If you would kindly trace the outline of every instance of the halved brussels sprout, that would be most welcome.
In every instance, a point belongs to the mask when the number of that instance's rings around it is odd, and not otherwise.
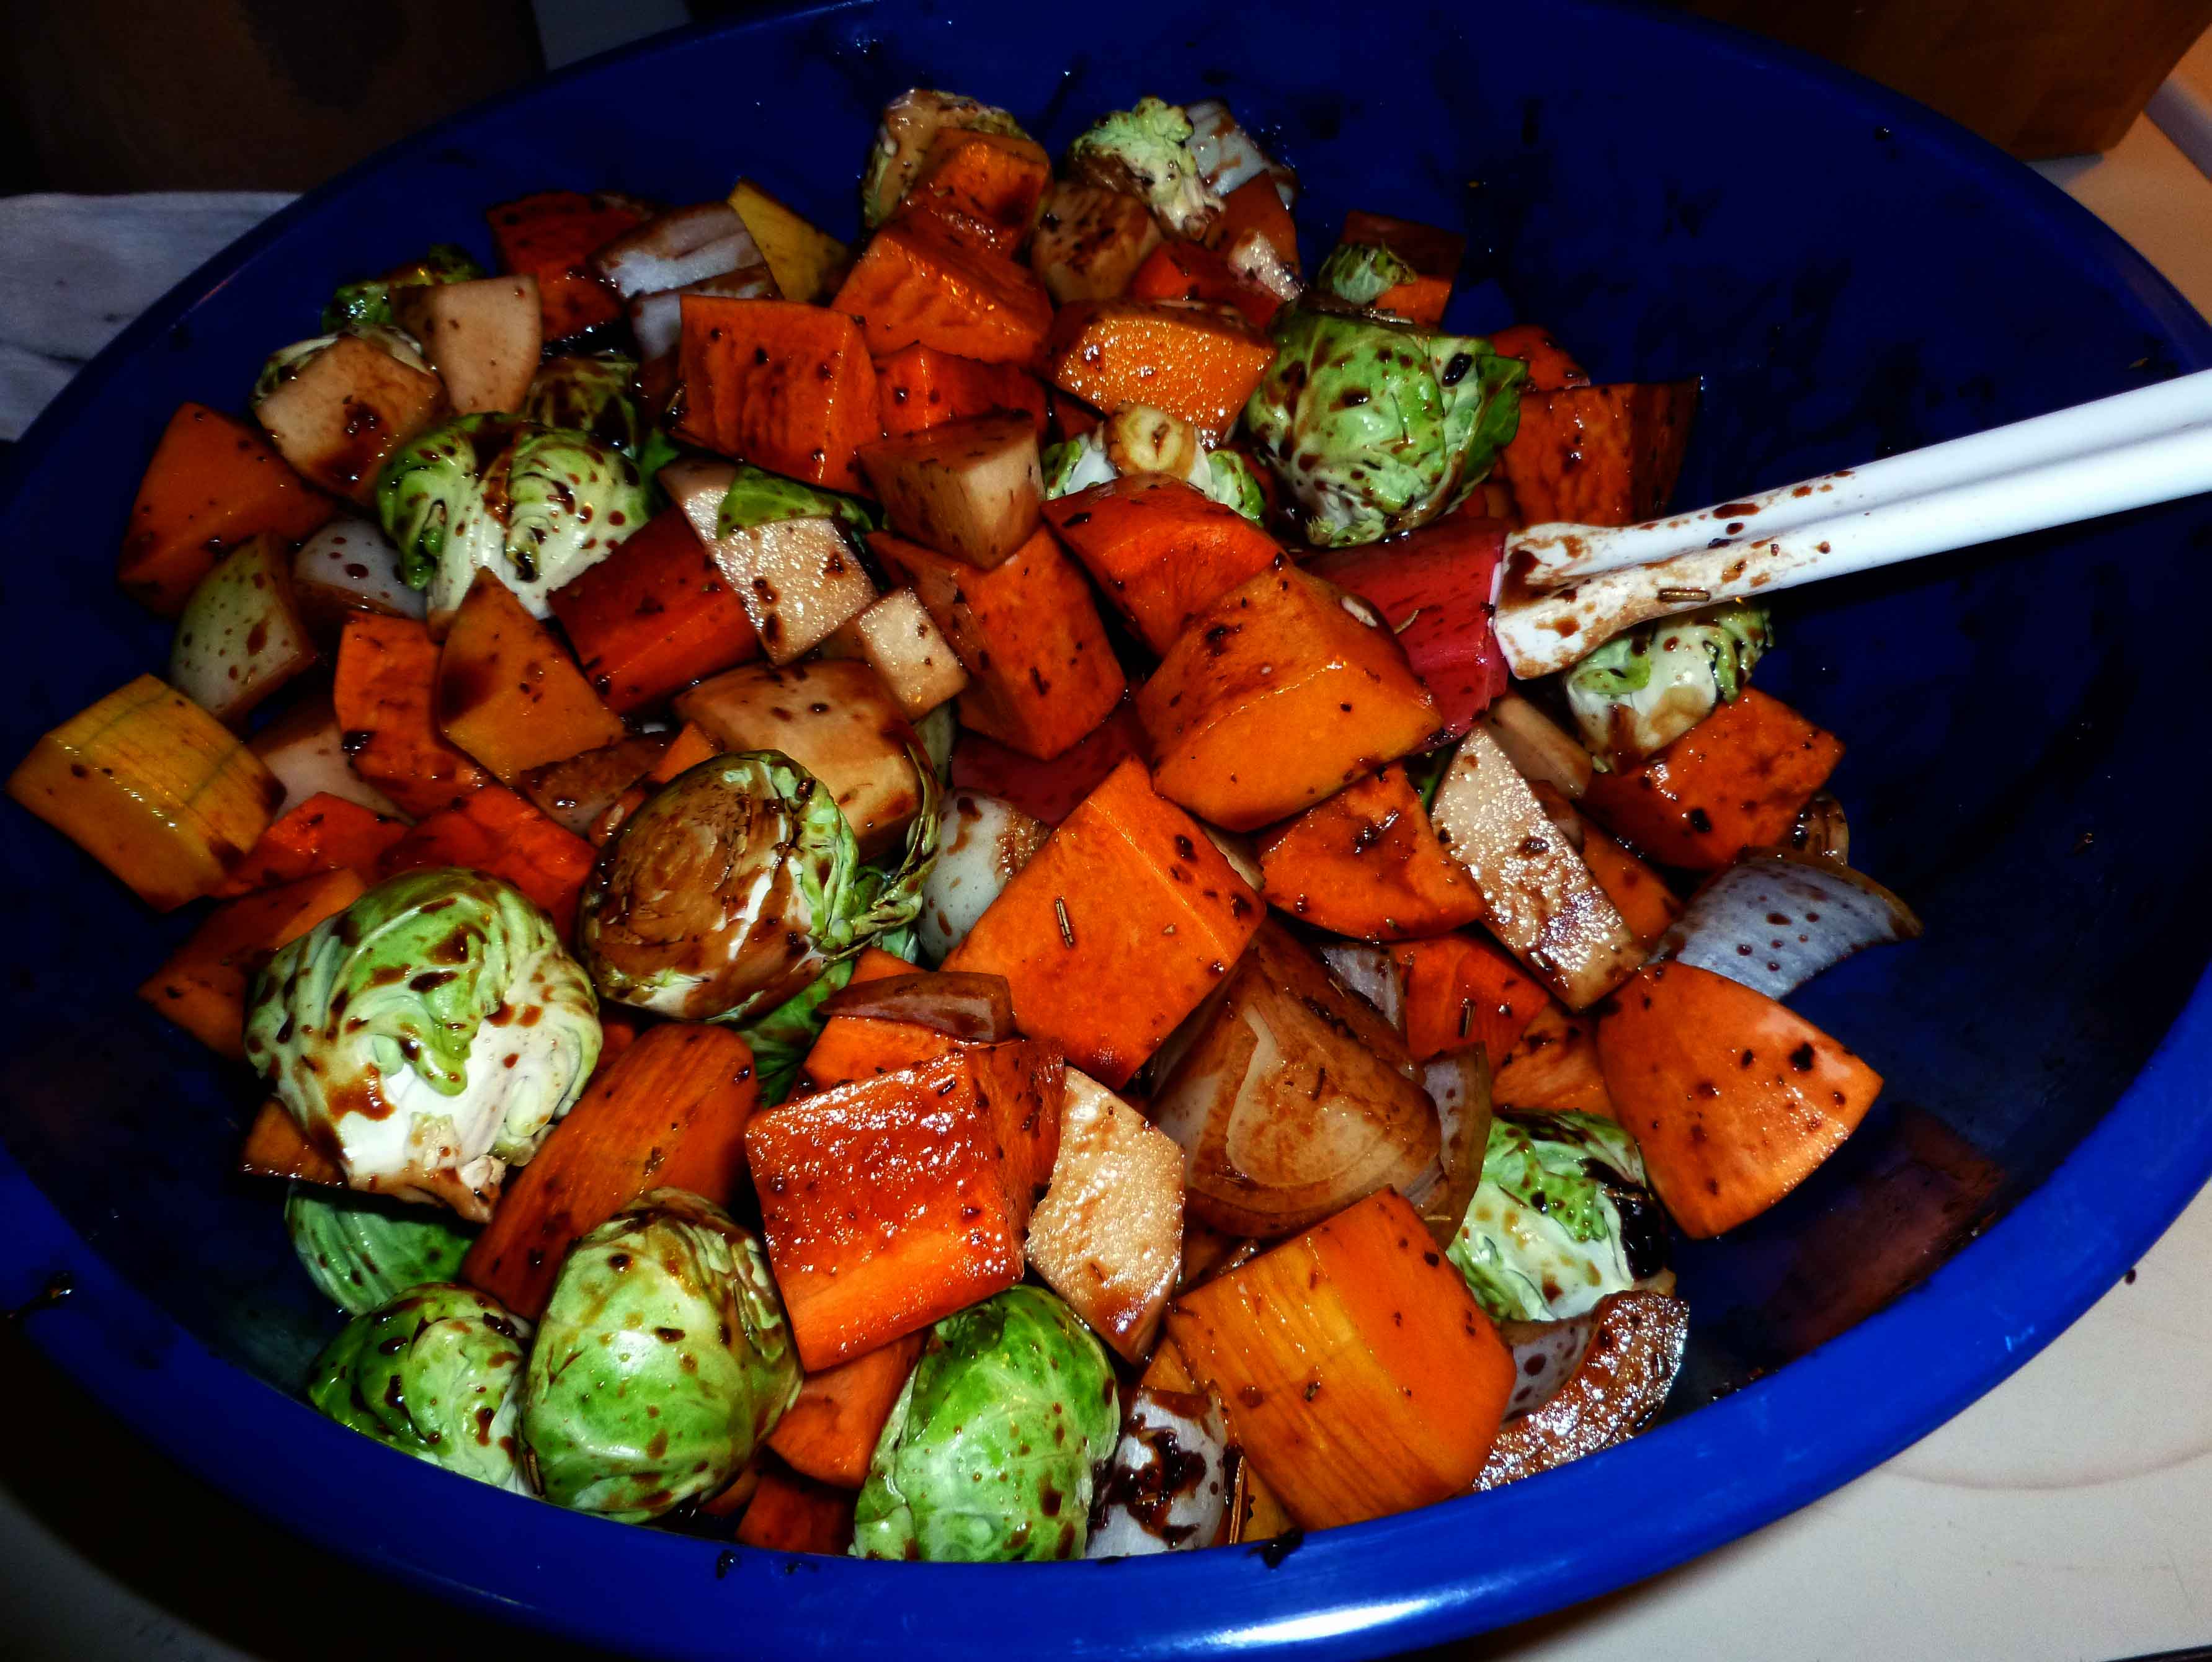
[[[1738,600],[1645,623],[1614,637],[1569,670],[1563,678],[1568,704],[1592,755],[1610,770],[1631,767],[1692,729],[1718,706],[1740,695],[1760,656],[1773,644],[1771,619],[1763,607]]]
[[[455,244],[434,244],[422,257],[376,277],[341,285],[325,308],[321,320],[324,330],[334,331],[364,325],[386,325],[392,321],[391,295],[394,289],[477,280],[488,275],[472,256]]]
[[[538,366],[519,412],[524,419],[553,428],[581,433],[600,445],[636,459],[650,426],[634,396],[636,360],[620,355],[589,356],[564,355],[547,359]]]

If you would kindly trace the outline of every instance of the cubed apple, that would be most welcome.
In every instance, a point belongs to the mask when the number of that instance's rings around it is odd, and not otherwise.
[[[814,648],[875,601],[877,591],[837,520],[827,517],[781,520],[720,534],[719,513],[736,471],[731,464],[689,458],[666,465],[657,476],[662,488],[684,513],[730,589],[738,596],[771,663],[786,665]]]
[[[410,366],[365,339],[343,336],[306,361],[296,373],[258,403],[253,414],[286,462],[311,482],[365,506],[374,499],[378,474],[389,457],[453,411],[446,387],[436,373]]]
[[[335,634],[352,611],[365,611],[422,621],[428,614],[425,592],[410,586],[400,577],[398,549],[375,523],[350,516],[341,516],[309,537],[294,555],[291,567],[295,598],[309,628]]]
[[[1144,201],[1126,193],[1089,184],[1064,182],[1051,185],[1042,200],[1028,258],[1056,304],[1119,297],[1127,288],[1139,264],[1162,242],[1162,234]]]
[[[996,413],[941,424],[866,447],[859,457],[896,532],[981,569],[994,568],[1017,551],[1038,525],[1043,485],[1034,423],[1025,413]]]
[[[836,655],[855,656],[872,667],[909,720],[916,720],[963,692],[969,680],[957,655],[912,588],[907,586],[884,596],[842,628],[832,642],[852,651]]]
[[[456,414],[519,410],[538,365],[543,343],[538,284],[535,276],[510,275],[459,282],[422,285],[396,289],[392,301],[394,321],[419,341],[442,381]]]

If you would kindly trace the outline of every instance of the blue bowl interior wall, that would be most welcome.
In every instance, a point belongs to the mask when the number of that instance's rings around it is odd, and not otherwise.
[[[482,209],[539,187],[622,188],[679,202],[719,197],[742,172],[841,233],[854,229],[854,178],[882,101],[910,83],[949,85],[1005,102],[1056,152],[1091,114],[1149,93],[1220,95],[1300,170],[1308,267],[1358,205],[1468,229],[1474,253],[1452,325],[1546,321],[1601,380],[1702,375],[1705,396],[1680,500],[1703,502],[2120,390],[2207,362],[2203,329],[2147,275],[2117,280],[2100,236],[2051,191],[2024,212],[1998,157],[1958,149],[1922,118],[1711,32],[1597,7],[1324,11],[1272,28],[1248,9],[1207,6],[1165,25],[1140,9],[1081,40],[1053,8],[982,3],[960,9],[841,8],[618,61],[451,125],[287,219],[125,363],[80,391],[66,444],[29,447],[1,512],[0,604],[22,630],[0,747],[9,759],[93,696],[166,660],[167,630],[118,597],[111,568],[138,471],[171,409],[186,397],[238,408],[264,353],[312,331],[331,288],[445,239],[488,250]],[[1843,1154],[1768,1218],[1680,1259],[1696,1321],[1681,1412],[1798,1356],[1919,1277],[2054,1168],[2139,1070],[2203,964],[2208,875],[2179,845],[2204,810],[2200,774],[2166,731],[2196,692],[2193,654],[2129,647],[2138,619],[2206,615],[2212,512],[2187,504],[1789,597],[1761,684],[1844,737],[1851,749],[1833,785],[1851,813],[1855,860],[1922,909],[1927,939],[1847,964],[1808,990],[1801,1006],[1888,1077],[1882,1103]],[[294,1265],[270,1189],[226,1175],[257,1094],[131,996],[188,917],[150,921],[121,888],[24,814],[0,814],[12,919],[0,950],[14,1006],[3,1135],[30,1174],[94,1247],[210,1347],[288,1390],[334,1321]]]

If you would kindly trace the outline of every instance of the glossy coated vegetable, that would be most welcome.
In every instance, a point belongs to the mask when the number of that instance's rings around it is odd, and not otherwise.
[[[1652,950],[1653,960],[1679,961],[1727,977],[1778,1000],[1834,964],[1867,947],[1917,938],[1922,931],[1918,918],[1887,888],[1830,858],[1782,849],[1748,851],[1702,888]]]
[[[1466,253],[1467,238],[1462,234],[1386,215],[1355,210],[1346,215],[1338,250],[1329,258],[1343,255],[1363,273],[1362,288],[1373,285],[1372,294],[1340,294],[1340,298],[1432,328],[1440,322]],[[1317,274],[1316,285],[1324,284],[1326,277]]]
[[[1530,367],[1526,391],[1541,394],[1590,384],[1589,376],[1543,325],[1522,323],[1497,332],[1492,338],[1494,351],[1521,359]]]
[[[1042,198],[1028,259],[1057,305],[1115,298],[1131,288],[1133,277],[1162,245],[1160,227],[1141,198],[1121,191],[1072,179],[1051,185]]]
[[[1158,300],[1117,299],[1065,306],[1051,323],[1048,375],[1054,384],[1103,410],[1136,402],[1153,405],[1191,423],[1208,446],[1222,443],[1267,373],[1276,349],[1267,337],[1235,311]]]
[[[866,1481],[871,1459],[886,1422],[921,1350],[926,1336],[918,1331],[826,1370],[807,1374],[799,1397],[769,1435],[769,1447],[795,1470],[819,1482],[856,1491]]]
[[[674,428],[678,436],[738,460],[833,489],[853,491],[864,488],[854,459],[859,446],[874,440],[881,431],[876,376],[859,327],[837,312],[786,300],[724,298],[696,294],[684,298],[678,369],[684,392],[684,410]]]
[[[351,326],[392,324],[392,304],[396,293],[428,285],[463,282],[483,277],[483,269],[466,250],[453,243],[432,244],[422,257],[375,277],[340,285],[325,307],[321,319],[323,329],[331,332]]]
[[[443,382],[426,367],[410,338],[386,330],[374,339],[352,332],[301,343],[276,355],[254,391],[253,413],[278,452],[307,481],[366,508],[375,498],[380,474],[388,460],[452,412]]]
[[[1127,292],[1136,299],[1193,302],[1236,308],[1258,328],[1266,329],[1275,319],[1283,302],[1276,294],[1241,274],[1221,252],[1202,245],[1181,241],[1156,245],[1126,285]]]
[[[1208,498],[1202,490],[1164,470],[1133,472],[1116,469],[1125,476],[1055,498],[1044,510],[1055,534],[1091,574],[1106,597],[1154,652],[1166,653],[1189,625],[1228,591],[1271,567],[1282,554],[1279,544],[1250,519]]]
[[[458,866],[509,883],[547,913],[564,940],[573,930],[581,891],[592,864],[592,846],[557,823],[517,793],[493,785],[468,797],[460,805],[427,816],[392,844],[379,858],[379,875],[387,877],[406,870]]]
[[[1048,839],[1049,828],[1005,800],[978,792],[955,790],[946,793],[940,813],[939,857],[922,886],[922,907],[917,919],[919,944],[928,959],[940,961],[951,955],[1000,894],[1012,877]]]
[[[589,265],[591,253],[651,217],[647,205],[610,193],[584,194],[569,191],[548,191],[497,205],[484,214],[501,265],[507,271],[535,276],[539,287],[542,337],[550,343],[613,321],[620,315],[619,302]]]
[[[1190,147],[1193,124],[1181,108],[1148,95],[1130,110],[1109,113],[1079,136],[1068,149],[1067,161],[1070,172],[1098,185],[1127,192],[1145,201],[1164,229],[1186,240],[1204,241],[1224,210],[1221,197],[1208,183]]]
[[[886,225],[873,237],[830,304],[858,321],[870,351],[882,357],[916,343],[978,361],[1027,367],[1039,363],[1052,318],[1050,296],[1035,274],[1000,255],[963,246],[929,220],[904,220]]]
[[[444,1212],[295,1182],[287,1192],[283,1219],[297,1257],[319,1290],[352,1315],[363,1315],[425,1283],[454,1282],[471,1238]]]
[[[1445,855],[1403,766],[1394,765],[1351,785],[1297,817],[1267,831],[1257,841],[1265,895],[1270,903],[1314,927],[1360,938],[1390,942],[1446,933],[1480,919],[1485,905],[1465,867]]]
[[[1704,720],[1719,703],[1734,700],[1743,690],[1753,667],[1771,642],[1771,625],[1765,610],[1744,602],[1732,602],[1679,616],[1654,620],[1604,643],[1562,676],[1568,706],[1591,753],[1613,769],[1627,768],[1663,748]]]
[[[434,697],[442,736],[511,786],[531,769],[614,743],[626,737],[623,721],[592,689],[568,652],[493,571],[479,568],[458,609],[441,655]]]
[[[1522,520],[1528,525],[1556,521],[1622,525],[1656,517],[1671,494],[1686,451],[1698,391],[1696,381],[1571,387],[1559,391],[1527,393],[1521,400],[1518,430],[1498,460],[1498,475],[1511,488]]]
[[[567,1259],[547,1304],[523,1385],[521,1427],[532,1471],[544,1497],[562,1506],[635,1521],[659,1515],[684,1501],[721,1489],[752,1455],[799,1391],[800,1375],[788,1325],[757,1239],[716,1206],[678,1189],[660,1188],[584,1236]]]
[[[1041,438],[1047,422],[1043,386],[1022,369],[1010,365],[985,363],[916,343],[877,361],[883,427],[886,435],[896,437],[927,429],[940,423],[1000,411],[1018,410],[1027,415]]]
[[[293,591],[304,622],[316,637],[337,634],[355,610],[421,620],[428,615],[425,596],[404,582],[398,549],[374,522],[348,517],[331,522],[307,539],[292,557],[290,567]]]
[[[1680,1366],[1687,1337],[1688,1309],[1680,1301],[1655,1291],[1630,1291],[1610,1295],[1586,1315],[1564,1323],[1505,1324],[1500,1332],[1514,1350],[1520,1389],[1475,1486],[1490,1489],[1613,1447],[1642,1429],[1662,1409]],[[1534,1375],[1526,1362],[1534,1356],[1548,1364],[1544,1376]],[[1533,1387],[1544,1394],[1522,1407],[1522,1392]]]
[[[734,1537],[739,1544],[779,1552],[842,1556],[850,1547],[854,1532],[854,1496],[836,1488],[771,1465],[762,1473]]]
[[[719,571],[680,509],[672,508],[657,514],[611,555],[550,595],[549,606],[568,637],[586,680],[613,712],[623,716],[651,708],[685,685],[757,654],[759,640],[744,604]]]
[[[779,294],[787,300],[804,304],[820,302],[832,289],[849,256],[846,246],[816,227],[751,180],[740,178],[728,198],[772,273]]]
[[[1510,1053],[1525,1028],[1548,1003],[1544,990],[1530,973],[1498,947],[1469,931],[1407,943],[1393,949],[1404,977],[1404,1032],[1412,1057],[1421,1061],[1474,1044],[1482,1045],[1496,1066]]]
[[[882,597],[844,626],[834,639],[867,664],[907,719],[916,721],[946,705],[967,688],[969,679],[955,651],[911,587],[902,587]]]
[[[986,571],[1005,562],[1036,531],[1042,489],[1035,427],[1025,414],[995,414],[939,424],[909,436],[878,441],[861,452],[860,462],[894,531]]]
[[[242,895],[324,872],[349,870],[373,882],[381,855],[407,831],[404,822],[380,816],[347,798],[320,793],[309,796],[270,824],[245,859],[214,892],[223,896]]]
[[[1133,1396],[1120,1441],[1099,1478],[1085,1556],[1093,1559],[1194,1550],[1221,1544],[1227,1537],[1233,1479],[1229,1435],[1220,1407],[1209,1395],[1140,1386]]]
[[[215,909],[138,990],[138,996],[160,1014],[199,1039],[218,1055],[240,1060],[248,991],[254,977],[281,948],[358,900],[365,889],[362,878],[349,870],[316,874],[229,902]]]
[[[863,223],[871,229],[886,221],[920,174],[936,140],[944,133],[964,130],[1020,136],[1023,131],[1010,112],[972,98],[924,88],[912,88],[885,106],[861,180]]]
[[[185,604],[173,639],[168,679],[176,688],[219,719],[237,726],[255,707],[314,664],[319,655],[293,594],[289,546],[266,532],[228,552],[200,581]]]
[[[435,684],[439,652],[424,624],[410,620],[362,614],[348,621],[337,652],[332,702],[345,755],[354,772],[377,786],[405,812],[423,816],[458,805],[491,783],[489,773],[441,737],[435,722]]]
[[[885,1426],[857,1508],[853,1552],[863,1557],[972,1562],[1077,1558],[1084,1552],[1095,1465],[1111,1453],[1117,1433],[1117,1400],[1113,1371],[1098,1342],[1048,1292],[1018,1287],[937,1323]]]
[[[563,355],[537,362],[520,401],[513,406],[524,418],[547,427],[583,433],[600,445],[637,458],[649,425],[634,395],[633,384],[639,367],[636,360],[619,355],[590,356]]]
[[[1528,1020],[1498,1066],[1492,1088],[1499,1103],[1534,1111],[1584,1113],[1617,1120],[1621,1117],[1607,1090],[1597,1054],[1595,1019],[1589,1013],[1574,1014],[1551,1001]]]
[[[534,277],[508,276],[415,287],[392,298],[394,324],[420,343],[424,355],[444,384],[455,414],[520,410],[538,367],[542,345],[540,297]]]
[[[1050,160],[1041,146],[1020,133],[942,128],[930,143],[920,170],[898,209],[900,215],[927,217],[957,240],[1002,256],[1012,257],[1027,238],[1041,196],[1053,178]]]

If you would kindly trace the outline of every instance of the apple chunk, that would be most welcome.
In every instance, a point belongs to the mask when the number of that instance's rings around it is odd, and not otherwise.
[[[426,595],[402,580],[398,549],[374,522],[340,515],[302,543],[293,558],[292,574],[295,598],[310,628],[335,635],[352,612],[364,611],[422,621],[427,616]]]
[[[857,657],[872,665],[909,719],[917,720],[966,689],[969,676],[911,586],[885,595],[846,625],[826,646],[849,646],[850,652],[836,654]]]
[[[394,321],[419,341],[444,384],[457,414],[519,410],[540,361],[543,319],[536,277],[512,275],[453,283],[427,285],[395,290],[392,304]]]
[[[836,519],[828,517],[775,520],[722,534],[720,509],[737,472],[730,464],[689,458],[667,464],[656,477],[690,524],[726,583],[738,595],[771,664],[787,664],[813,649],[874,602],[878,592]]]
[[[254,415],[285,461],[312,482],[364,506],[374,500],[379,472],[391,456],[452,412],[447,390],[437,374],[403,361],[378,346],[357,337],[342,336],[303,361],[290,379],[283,382],[255,405]]]
[[[951,422],[869,446],[859,458],[896,533],[983,570],[995,568],[1013,555],[1038,527],[1043,483],[1034,422],[1024,413],[1000,413]]]
[[[264,532],[232,550],[195,586],[180,616],[173,645],[169,679],[173,686],[218,719],[235,725],[264,699],[313,664],[319,654],[299,612],[291,587],[291,554],[285,541]]]
[[[1089,184],[1062,182],[1049,187],[1042,201],[1028,258],[1057,305],[1120,297],[1126,290],[1138,269],[1164,239],[1145,202],[1126,193]]]

